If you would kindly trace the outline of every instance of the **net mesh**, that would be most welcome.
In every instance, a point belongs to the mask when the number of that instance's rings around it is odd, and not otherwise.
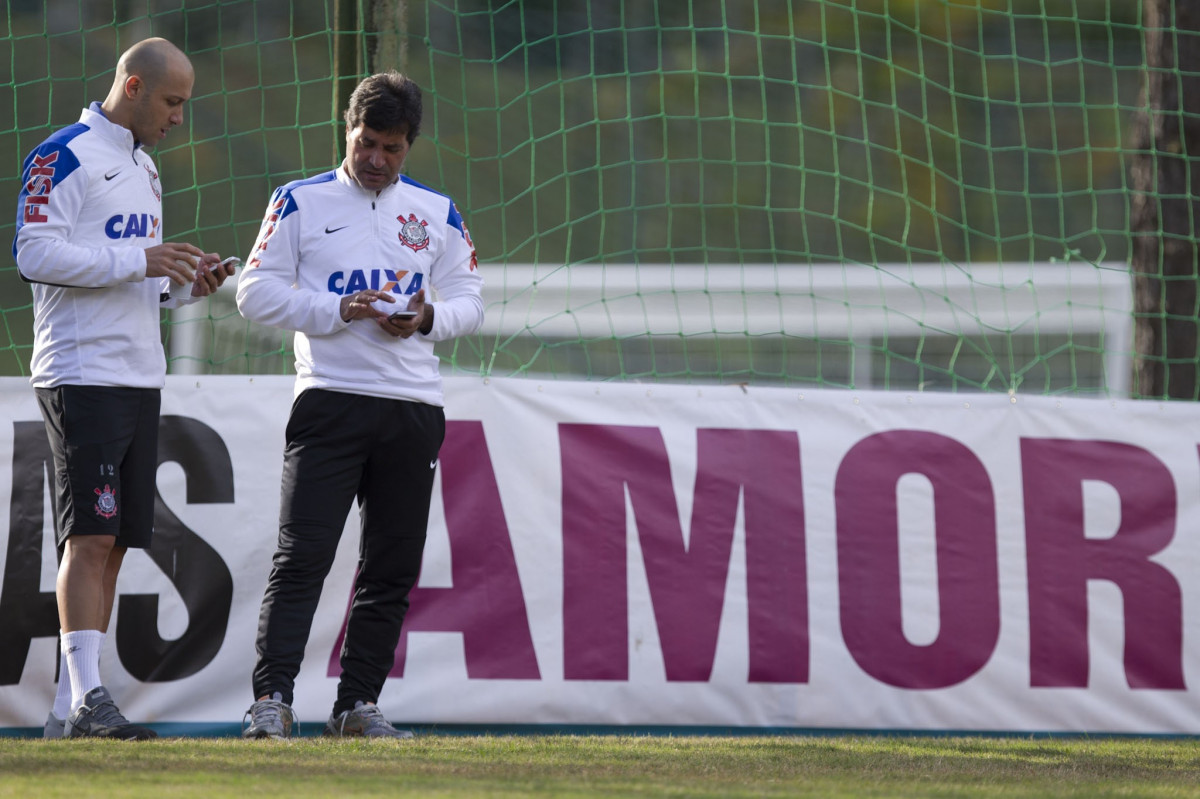
[[[158,148],[167,238],[246,257],[274,186],[336,166],[342,145],[339,86],[392,66],[409,73],[425,89],[425,122],[406,169],[412,177],[455,198],[473,234],[486,282],[487,321],[481,333],[439,346],[445,372],[484,375],[866,388],[1122,395],[1129,393],[1132,352],[1128,141],[1144,64],[1139,4],[1120,0],[693,0],[679,3],[612,0],[560,3],[553,0],[295,1],[12,0],[1,25],[0,191],[16,201],[22,157],[53,130],[76,121],[81,107],[106,95],[118,53],[147,35],[166,36],[190,54],[198,77],[185,124]],[[292,369],[291,335],[241,320],[228,287],[199,305],[163,316],[170,370],[185,373],[286,373]],[[32,341],[30,295],[11,261],[0,267],[0,374],[26,375]]]

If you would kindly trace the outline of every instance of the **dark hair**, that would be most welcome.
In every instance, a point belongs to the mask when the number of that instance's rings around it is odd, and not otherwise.
[[[420,87],[412,80],[394,70],[370,76],[361,81],[352,93],[345,114],[345,121],[348,129],[357,128],[360,124],[377,131],[386,132],[404,131],[410,145],[419,134],[422,112],[422,95]]]

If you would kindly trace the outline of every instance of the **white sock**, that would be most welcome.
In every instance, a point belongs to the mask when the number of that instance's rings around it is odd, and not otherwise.
[[[71,711],[72,690],[65,650],[60,643],[60,654],[58,670],[58,679],[52,712],[57,719],[65,719]]]
[[[62,646],[67,661],[71,687],[71,708],[72,712],[80,707],[86,694],[101,685],[99,674],[99,657],[104,638],[104,634],[98,630],[80,630],[63,634]]]

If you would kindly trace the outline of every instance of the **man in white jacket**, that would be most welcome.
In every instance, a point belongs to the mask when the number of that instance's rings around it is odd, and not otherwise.
[[[482,283],[469,234],[452,200],[400,174],[421,122],[421,91],[412,80],[391,71],[365,78],[352,94],[346,114],[346,158],[337,169],[276,189],[237,290],[238,309],[249,320],[295,331],[296,395],[286,431],[278,544],[261,609],[246,738],[290,738],[295,721],[293,693],[316,606],[354,498],[360,505],[360,556],[343,648],[337,697],[324,733],[337,736],[412,737],[386,721],[376,702],[391,668],[411,590],[419,575],[438,453],[445,431],[442,385],[433,343],[476,332],[483,321]]]
[[[183,108],[193,89],[194,71],[186,55],[165,39],[148,39],[132,46],[120,57],[107,99],[84,110],[79,122],[55,132],[29,154],[24,164],[13,250],[21,277],[32,284],[35,337],[30,369],[54,458],[57,539],[60,556],[56,590],[61,630],[60,689],[45,727],[46,736],[149,739],[155,732],[124,719],[99,677],[99,656],[112,614],[117,577],[126,549],[150,547],[154,515],[160,392],[165,383],[166,363],[160,337],[160,310],[208,296],[233,270],[192,244],[164,242],[160,180],[155,164],[142,148],[157,145],[183,118]],[[189,298],[171,299],[169,287],[192,285]]]

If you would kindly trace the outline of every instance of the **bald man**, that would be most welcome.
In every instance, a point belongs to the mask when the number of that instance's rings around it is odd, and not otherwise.
[[[159,174],[145,148],[156,146],[183,118],[183,109],[193,90],[194,70],[187,56],[170,42],[156,37],[135,44],[120,57],[111,90],[104,101],[83,110],[79,122],[55,132],[29,154],[24,163],[13,252],[21,277],[32,285],[35,337],[30,374],[53,453],[56,531],[60,560],[56,586],[61,645],[59,692],[44,729],[47,737],[100,737],[139,740],[155,737],[154,730],[131,723],[121,714],[99,676],[99,659],[113,608],[117,577],[127,548],[149,548],[154,520],[160,392],[165,383],[166,363],[159,332],[159,310],[192,303],[214,292],[234,269],[191,243],[165,242]],[[184,289],[172,296],[172,283]]]

